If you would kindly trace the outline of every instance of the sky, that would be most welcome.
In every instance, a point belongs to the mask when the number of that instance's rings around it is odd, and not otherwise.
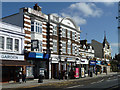
[[[88,40],[88,44],[89,42],[90,44],[92,39],[98,40],[97,41],[102,43],[104,38],[104,32],[105,30],[107,39],[111,46],[112,52],[112,56],[114,56],[116,52],[117,54],[118,52],[118,31],[117,26],[118,28],[118,23],[116,19],[116,16],[118,16],[118,3],[116,2],[38,2],[38,5],[42,7],[42,12],[46,14],[50,14],[53,13],[59,15],[57,16],[67,17],[65,16],[72,18],[78,26],[80,26],[81,31],[82,31],[80,35],[81,40],[86,39]],[[25,7],[29,7],[33,8],[33,7],[36,2],[3,2],[2,5],[2,17],[8,16],[19,12],[19,8]]]

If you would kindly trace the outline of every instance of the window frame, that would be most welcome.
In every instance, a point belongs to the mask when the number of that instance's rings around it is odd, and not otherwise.
[[[62,51],[63,53],[66,53],[66,42],[65,41],[62,41]],[[63,45],[63,44],[65,44]],[[65,46],[64,46],[65,45]]]
[[[55,26],[53,26],[53,35],[56,35],[57,37],[57,25]]]
[[[14,46],[15,46],[14,49],[15,51],[19,51],[19,44],[19,40],[20,39],[15,39]],[[18,41],[18,44],[16,45],[16,40]],[[18,49],[18,50],[16,50],[16,47],[17,45]]]
[[[6,45],[6,49],[9,50],[13,50],[13,46],[12,41],[13,43],[13,38],[11,38],[7,37],[7,38],[6,42],[7,40]],[[8,39],[11,39],[11,42],[8,43]],[[7,47],[9,46],[7,45],[11,45],[9,47],[11,46],[11,49]]]
[[[57,52],[57,40],[53,40],[53,52]]]
[[[68,39],[67,46],[67,53],[70,54],[71,54],[71,41],[69,40]],[[69,50],[70,52],[68,52]]]
[[[72,32],[72,40],[75,40],[75,32]],[[73,33],[74,33],[74,34],[73,35]],[[73,39],[73,37],[74,37],[74,38]]]
[[[66,29],[62,28],[62,37],[66,37]]]
[[[72,54],[75,55],[75,44],[73,42],[72,47]]]
[[[0,36],[2,39],[1,41],[3,42],[0,42],[1,47],[0,48],[0,49],[4,49],[4,39],[6,39],[2,36]]]
[[[67,30],[67,38],[71,38],[71,31],[69,30]],[[69,32],[69,33],[68,34],[68,32]]]

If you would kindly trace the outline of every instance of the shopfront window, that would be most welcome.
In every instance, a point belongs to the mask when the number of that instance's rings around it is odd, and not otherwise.
[[[12,50],[12,43],[13,45],[12,41],[13,42],[12,38],[7,38],[7,49]]]
[[[0,36],[0,49],[4,49],[4,37]]]
[[[33,75],[33,67],[31,66],[27,66],[26,69],[26,77],[32,77]]]

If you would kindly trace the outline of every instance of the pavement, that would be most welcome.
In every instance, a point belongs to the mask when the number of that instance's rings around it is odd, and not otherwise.
[[[66,80],[51,79],[45,79],[44,78],[43,83],[38,83],[38,79],[30,80],[26,81],[26,83],[22,83],[20,84],[19,82],[13,83],[15,82],[6,83],[2,83],[2,85],[0,85],[0,88],[4,89],[7,88],[29,88],[36,87],[36,86],[48,84],[53,83],[65,82],[70,81],[83,80],[89,79],[93,79],[98,77],[102,77],[111,75],[118,74],[117,72],[111,72],[106,75],[106,73],[103,73],[96,76],[97,75],[93,75],[93,77],[88,77],[76,79],[66,79],[68,80],[64,79]]]

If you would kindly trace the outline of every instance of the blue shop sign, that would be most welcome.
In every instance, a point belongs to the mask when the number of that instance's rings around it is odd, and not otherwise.
[[[101,65],[101,61],[97,61],[96,65]]]
[[[49,59],[50,55],[48,54],[44,54],[44,59]]]
[[[95,66],[96,65],[96,61],[90,61],[90,65]]]
[[[45,54],[42,53],[30,52],[28,57],[31,58],[43,58],[43,55]]]

